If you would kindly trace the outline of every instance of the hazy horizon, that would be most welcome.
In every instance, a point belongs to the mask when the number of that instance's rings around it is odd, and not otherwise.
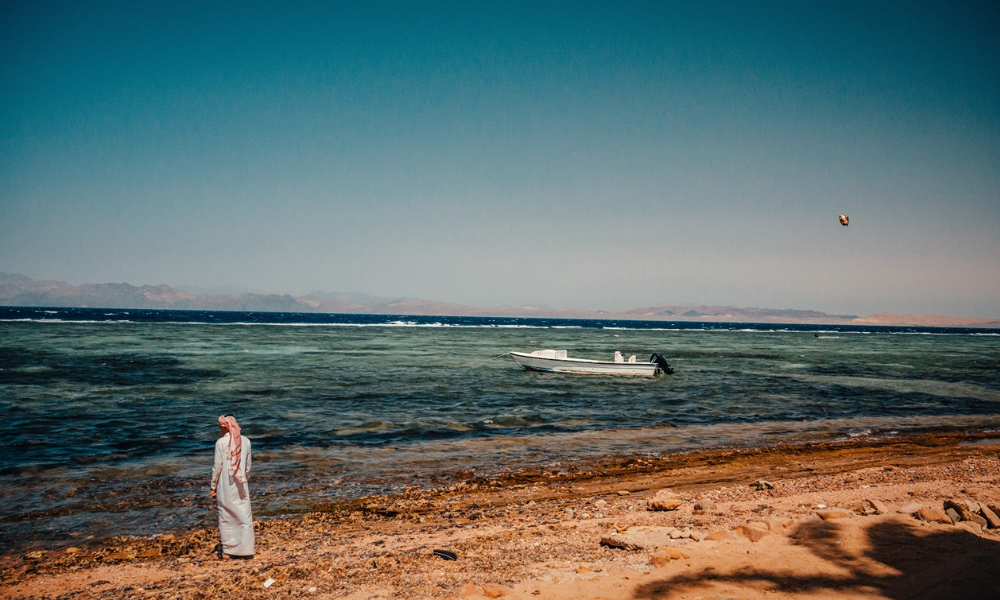
[[[906,313],[1000,317],[1000,6],[987,2],[690,3],[686,2],[415,2],[294,4],[4,2],[0,25],[0,271],[78,284],[107,282],[256,290],[300,296],[316,290],[483,306],[544,305],[568,309],[619,310],[668,303],[804,309],[834,314]]]
[[[644,305],[630,306],[612,310],[598,306],[574,308],[543,303],[528,303],[517,305],[498,305],[453,303],[435,298],[399,296],[378,296],[363,292],[330,290],[314,290],[301,294],[278,290],[227,287],[205,288],[200,286],[178,285],[164,282],[138,284],[119,282],[85,282],[81,284],[64,283],[71,285],[126,285],[138,288],[145,286],[156,287],[161,285],[201,297],[228,297],[237,298],[249,296],[292,297],[297,300],[309,297],[338,300],[361,305],[376,305],[386,303],[406,302],[431,305],[444,304],[475,310],[495,308],[501,311],[526,309],[544,314],[602,313],[618,314],[656,307],[696,308],[701,307],[730,309],[736,313],[759,310],[780,312],[785,311],[800,313],[815,312],[838,318],[864,318],[881,315],[917,316],[940,317],[944,319],[961,318],[981,319],[985,321],[998,320],[996,316],[986,315],[971,316],[921,313],[897,313],[888,310],[862,314],[830,313],[805,306],[780,306],[742,305],[734,303],[673,302],[667,301]],[[9,275],[41,281],[24,275],[0,271],[0,280]],[[71,300],[68,304],[43,305],[57,307],[64,306],[68,307],[81,306]],[[60,289],[53,296],[65,300],[74,296],[64,296],[64,291]],[[87,292],[89,300],[93,301],[92,290]],[[108,307],[126,308],[121,305],[115,304]],[[235,310],[228,308],[208,309],[211,310]],[[114,297],[115,292],[109,291],[110,297]],[[26,306],[44,306],[32,303]],[[413,314],[437,314],[419,312]],[[53,294],[51,290],[43,293]],[[130,308],[142,308],[137,305]]]

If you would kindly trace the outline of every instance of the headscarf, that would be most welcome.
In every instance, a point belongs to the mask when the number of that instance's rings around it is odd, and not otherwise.
[[[245,483],[244,478],[240,471],[241,454],[242,448],[241,431],[240,427],[234,417],[230,416],[220,416],[218,420],[221,427],[229,432],[230,436],[229,445],[229,475],[233,477],[238,483]]]

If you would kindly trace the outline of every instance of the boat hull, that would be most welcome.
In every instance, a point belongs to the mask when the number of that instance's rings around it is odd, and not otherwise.
[[[650,376],[658,375],[658,366],[653,363],[641,363],[617,362],[570,358],[549,358],[513,351],[509,353],[514,362],[525,369],[538,371],[579,374],[610,375]]]

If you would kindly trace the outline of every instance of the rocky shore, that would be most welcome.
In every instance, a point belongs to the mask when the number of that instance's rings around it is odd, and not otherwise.
[[[7,598],[512,598],[692,598],[1000,598],[1000,438],[952,431],[916,437],[707,452],[662,457],[632,456],[555,470],[522,472],[492,479],[469,479],[449,486],[321,506],[309,513],[257,522],[257,554],[251,561],[218,561],[212,553],[218,532],[167,533],[154,538],[115,538],[81,546],[41,548],[30,545],[0,557],[0,596]]]

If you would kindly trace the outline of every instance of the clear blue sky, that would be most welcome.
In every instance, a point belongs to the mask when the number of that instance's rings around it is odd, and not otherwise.
[[[995,2],[388,2],[364,3],[4,2],[0,4],[0,270],[68,282],[233,286],[272,292],[352,291],[484,305],[545,305],[564,308],[619,309],[674,302],[809,309],[860,315],[883,311],[1000,317],[1000,10]],[[852,217],[847,229],[836,221],[841,212]]]

